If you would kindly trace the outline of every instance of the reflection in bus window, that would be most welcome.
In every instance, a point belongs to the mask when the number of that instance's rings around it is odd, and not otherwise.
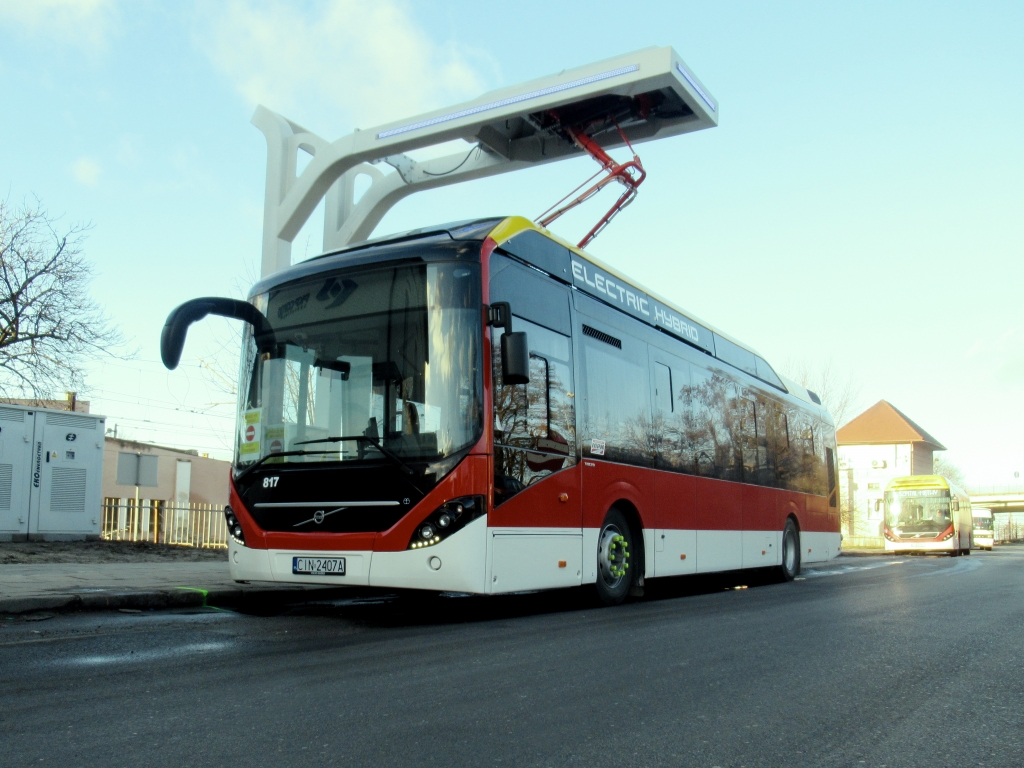
[[[607,460],[644,466],[653,466],[656,452],[656,441],[651,422],[648,366],[646,346],[629,336],[621,333],[623,345],[621,350],[603,341],[586,336],[581,337],[585,360],[588,440],[604,441],[604,454],[596,454]],[[593,454],[592,443],[586,446]]]
[[[654,362],[655,382],[655,406],[652,424],[657,451],[656,466],[678,472],[693,473],[692,453],[688,446],[688,434],[692,427],[688,398],[690,394],[690,367],[688,363],[673,358],[671,366],[658,362]]]
[[[501,372],[500,329],[492,329],[492,349],[494,392],[495,504],[499,505],[529,485],[563,468],[573,465],[576,460],[575,414],[570,343],[567,337],[517,317],[513,321],[516,331],[526,331],[530,349],[530,381],[526,385],[500,386]]]

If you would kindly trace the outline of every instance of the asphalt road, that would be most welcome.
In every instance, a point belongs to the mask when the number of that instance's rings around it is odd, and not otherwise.
[[[1024,548],[1003,548],[965,558],[846,558],[790,584],[775,584],[751,573],[650,583],[645,599],[614,609],[596,608],[580,590],[500,598],[383,596],[305,607],[269,617],[206,609],[188,613],[86,614],[0,622],[0,766],[29,766],[335,765],[832,766],[1024,766]]]

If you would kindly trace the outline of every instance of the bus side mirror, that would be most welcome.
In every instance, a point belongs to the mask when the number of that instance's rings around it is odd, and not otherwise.
[[[502,385],[528,384],[530,378],[529,373],[529,350],[526,332],[502,333],[501,340],[502,368]]]
[[[162,361],[167,368],[173,370],[179,363],[189,326],[209,314],[242,320],[253,325],[256,335],[269,333],[271,329],[266,317],[255,307],[247,302],[234,299],[215,297],[206,297],[189,301],[179,306],[170,313],[161,334],[160,348]]]
[[[488,308],[488,325],[505,328],[501,338],[502,380],[501,384],[506,386],[510,385],[527,384],[529,380],[529,346],[526,332],[512,332],[512,316],[510,305],[506,302],[496,302]]]

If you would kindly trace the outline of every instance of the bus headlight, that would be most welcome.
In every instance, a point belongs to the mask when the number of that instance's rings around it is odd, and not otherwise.
[[[951,525],[944,533],[942,541],[946,541],[950,539],[955,535],[955,531],[954,526]]]
[[[438,508],[418,525],[409,543],[408,549],[417,549],[435,545],[456,532],[473,520],[486,513],[484,496],[469,496],[450,500]]]
[[[241,525],[230,506],[226,506],[224,511],[228,532],[236,542],[245,547],[244,534]]]

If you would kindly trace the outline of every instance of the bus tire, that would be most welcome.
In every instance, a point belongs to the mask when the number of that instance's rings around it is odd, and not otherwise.
[[[618,508],[612,508],[607,514],[598,537],[596,591],[601,602],[610,606],[621,604],[629,595],[635,581],[637,572],[636,555],[638,551],[634,545],[633,533],[624,514]]]
[[[782,536],[782,546],[781,551],[782,563],[779,567],[778,571],[782,581],[791,581],[799,575],[801,566],[799,533],[792,518],[786,520]]]
[[[966,548],[968,549],[963,550],[962,555],[967,556],[971,555],[971,548]]]

